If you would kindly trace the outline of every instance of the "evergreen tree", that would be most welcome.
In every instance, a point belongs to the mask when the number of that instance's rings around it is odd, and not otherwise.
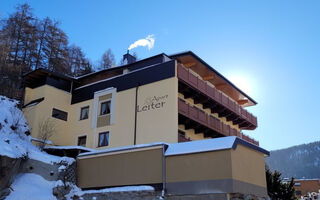
[[[294,180],[295,179],[291,178],[290,182],[283,182],[281,179],[281,173],[277,171],[272,172],[267,166],[266,169],[266,174],[267,188],[269,197],[273,200],[293,200],[297,199],[295,196],[295,190],[293,186],[294,186]]]

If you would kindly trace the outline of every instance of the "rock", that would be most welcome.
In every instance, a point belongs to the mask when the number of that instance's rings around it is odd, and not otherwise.
[[[71,189],[67,184],[66,188],[65,186],[58,186],[53,188],[53,195],[56,196],[57,199],[62,200],[66,200],[66,199],[65,195],[69,194],[69,193]]]
[[[8,188],[6,188],[1,191],[0,192],[0,200],[4,200],[10,193],[12,191]]]

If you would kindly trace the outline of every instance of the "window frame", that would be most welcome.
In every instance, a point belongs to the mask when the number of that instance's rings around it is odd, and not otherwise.
[[[91,126],[93,129],[97,128],[97,125],[98,117],[100,117],[99,112],[100,106],[100,102],[105,101],[103,100],[99,100],[99,97],[109,94],[112,94],[111,97],[112,98],[107,100],[111,100],[110,118],[110,125],[112,125],[115,123],[115,119],[116,111],[115,113],[116,107],[116,103],[117,105],[116,99],[117,93],[117,89],[113,87],[110,87],[108,88],[94,92],[94,96],[93,107],[91,117],[92,115]]]
[[[100,101],[99,104],[99,116],[106,116],[111,114],[111,108],[112,100],[111,99],[107,99],[107,100]],[[107,112],[109,108],[109,113],[108,111],[106,114],[102,114],[102,104],[106,104],[107,108],[106,106],[106,110]],[[108,106],[109,103],[109,107]]]
[[[110,141],[109,140],[110,136],[110,132],[108,131],[103,131],[105,132],[100,132],[98,135],[98,145],[96,146],[101,147],[109,146]],[[103,142],[100,146],[100,141],[101,135],[105,135],[104,138],[104,144]],[[107,135],[107,139],[106,141],[106,137]]]
[[[51,116],[54,118],[64,121],[67,121],[68,119],[68,112],[63,111],[56,108],[52,108],[52,112]],[[59,113],[60,114],[64,114],[66,116],[64,117],[59,117]],[[54,115],[54,112],[57,112],[58,114],[58,115]]]
[[[83,120],[89,119],[90,107],[89,105],[85,106],[80,108],[80,112],[79,119],[80,121]],[[82,116],[82,110],[84,109],[88,109],[88,114],[87,118],[81,118]]]
[[[87,141],[87,135],[81,135],[77,137],[77,146],[81,146],[83,145],[79,145],[79,139],[81,138],[85,138],[85,146],[82,147],[86,147]]]

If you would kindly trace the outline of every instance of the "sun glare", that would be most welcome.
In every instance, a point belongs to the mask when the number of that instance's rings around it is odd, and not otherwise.
[[[253,93],[253,83],[248,79],[250,78],[238,75],[231,75],[233,76],[229,76],[228,79],[235,85],[244,92],[249,95],[252,95]]]

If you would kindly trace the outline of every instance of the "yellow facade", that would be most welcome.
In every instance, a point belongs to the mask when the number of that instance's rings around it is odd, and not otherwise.
[[[99,133],[109,131],[109,144],[100,148],[114,147],[130,145],[134,145],[135,119],[135,104],[136,88],[138,91],[138,105],[140,109],[137,114],[136,139],[136,144],[165,141],[166,142],[177,142],[178,118],[177,101],[178,79],[174,77],[149,84],[115,93],[114,110],[113,114],[114,122],[109,125],[98,127],[92,127],[94,112],[93,114],[94,103],[94,99],[89,100],[74,104],[71,104],[71,94],[51,86],[46,85],[32,89],[26,87],[25,98],[25,102],[27,103],[33,100],[44,97],[45,99],[35,106],[27,107],[23,110],[31,129],[32,136],[39,139],[38,132],[39,125],[43,119],[50,118],[54,124],[56,132],[49,140],[55,145],[77,145],[78,137],[86,136],[86,147],[93,148],[98,148],[98,141]],[[65,121],[51,117],[53,107],[68,113],[68,119]],[[89,105],[89,112],[88,119],[80,120],[80,114],[81,108]]]
[[[49,140],[54,142],[54,144],[65,145],[74,145],[74,142],[70,143],[71,138],[71,134],[69,134],[69,128],[70,126],[68,122],[58,119],[51,117],[53,107],[54,108],[68,112],[68,119],[71,115],[70,110],[69,112],[71,99],[71,94],[62,90],[56,88],[48,85],[44,85],[34,89],[26,88],[25,95],[25,102],[28,102],[32,100],[44,97],[44,100],[35,106],[26,107],[23,111],[28,123],[31,130],[32,137],[39,138],[39,124],[45,120],[50,119],[50,120],[54,126],[55,132],[50,138]]]
[[[166,142],[173,143],[178,142],[178,130],[184,131],[186,137],[195,140],[205,139],[204,134],[200,133],[195,134],[194,129],[185,130],[184,125],[178,125],[178,98],[184,99],[188,104],[196,106],[209,114],[214,116],[224,123],[229,125],[233,128],[240,130],[238,126],[226,121],[225,117],[219,118],[216,113],[211,113],[211,109],[203,109],[202,104],[195,104],[191,98],[185,99],[183,95],[178,92],[178,77],[174,77],[160,81],[133,88],[116,93],[114,104],[115,112],[113,113],[115,122],[110,124],[109,123],[102,126],[92,127],[94,102],[94,99],[89,100],[74,104],[71,104],[71,93],[56,88],[48,85],[44,85],[33,89],[26,87],[25,94],[25,102],[29,102],[37,98],[45,97],[44,101],[35,106],[27,107],[23,110],[30,126],[33,137],[39,138],[38,132],[39,124],[44,120],[48,118],[54,122],[56,133],[48,139],[55,145],[77,145],[78,138],[82,136],[86,136],[86,147],[93,148],[98,148],[98,141],[99,133],[109,131],[109,145],[101,148],[123,146],[134,144],[135,120],[135,100],[136,90],[138,90],[138,107],[136,133],[136,144],[140,144],[154,142]],[[68,120],[65,121],[51,117],[53,107],[68,113]],[[89,105],[89,112],[88,119],[80,120],[80,114],[81,108]]]
[[[232,171],[233,177],[234,179],[243,181],[248,183],[252,183],[259,186],[266,188],[265,166],[264,155],[259,152],[242,145],[237,145],[237,146],[236,150],[232,150],[231,153]]]

